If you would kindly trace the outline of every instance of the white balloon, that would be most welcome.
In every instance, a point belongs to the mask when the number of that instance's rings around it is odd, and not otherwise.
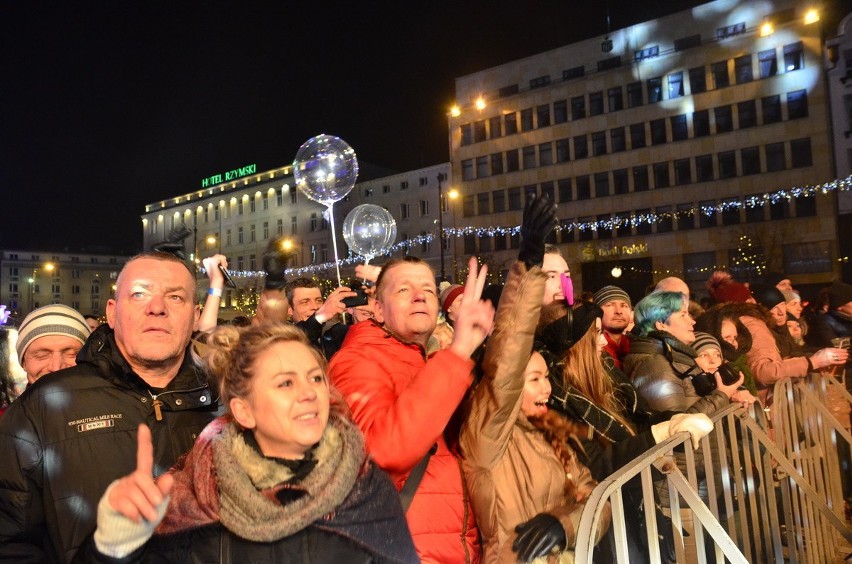
[[[293,163],[294,174],[296,185],[308,198],[329,206],[345,197],[355,185],[358,173],[358,164],[355,152],[346,142],[337,137],[321,134],[306,141],[299,149]]]
[[[369,204],[362,204],[352,209],[344,220],[342,228],[343,237],[352,252],[363,256],[368,260],[389,250],[396,240],[397,230],[395,220],[387,210],[380,206]]]

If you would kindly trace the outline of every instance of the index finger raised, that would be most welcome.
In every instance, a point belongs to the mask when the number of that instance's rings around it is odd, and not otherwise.
[[[140,424],[138,428],[137,439],[137,464],[136,471],[144,474],[147,476],[153,476],[153,448],[151,432],[149,428],[144,424]]]

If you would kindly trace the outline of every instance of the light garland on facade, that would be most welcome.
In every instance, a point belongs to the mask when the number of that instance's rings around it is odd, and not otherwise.
[[[767,203],[776,204],[785,200],[789,202],[796,198],[811,197],[832,192],[848,192],[852,187],[852,174],[842,179],[837,179],[821,184],[789,188],[746,197],[741,200],[724,201],[712,206],[698,206],[671,212],[635,214],[627,217],[615,216],[606,220],[583,222],[561,222],[554,230],[558,232],[610,230],[626,226],[637,227],[643,224],[655,224],[661,221],[675,220],[680,217],[692,216],[697,212],[710,217],[716,214],[740,209],[761,207]],[[508,227],[483,227],[469,226],[443,229],[445,237],[455,237],[459,238],[473,235],[478,238],[509,235],[516,236],[520,235],[521,225]],[[310,276],[333,269],[338,266],[332,261],[298,268],[285,270],[285,274],[289,277]],[[432,234],[425,234],[393,244],[382,257],[399,251],[433,242],[436,237]],[[233,277],[252,279],[265,276],[265,271],[229,271]],[[339,261],[340,266],[363,264],[364,258],[359,255],[352,255]],[[755,258],[747,253],[740,257],[742,261],[759,270],[765,267],[757,265]],[[676,270],[653,270],[652,274],[675,274],[683,272]],[[698,269],[710,271],[719,268],[714,266]],[[204,268],[199,268],[200,272],[204,273]],[[629,267],[625,269],[638,271]]]

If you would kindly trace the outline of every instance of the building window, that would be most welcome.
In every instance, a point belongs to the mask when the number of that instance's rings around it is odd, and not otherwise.
[[[817,215],[816,202],[816,197],[801,195],[795,198],[796,217],[813,217]]]
[[[401,203],[400,206],[400,219],[405,220],[410,218],[410,203]],[[312,214],[312,225],[313,227],[314,221],[314,214]],[[312,231],[314,230],[312,227]]]
[[[677,207],[677,225],[679,231],[695,229],[694,209],[691,204],[679,204]]]
[[[785,147],[783,142],[778,142],[765,145],[765,152],[767,173],[786,169]]]
[[[601,214],[596,216],[596,221],[598,225],[597,230],[598,239],[611,239],[613,236],[613,228],[612,230],[613,223],[611,214]]]
[[[264,221],[262,225],[263,229],[263,238],[264,240],[269,239],[269,223]]]
[[[701,42],[701,37],[699,33],[694,35],[674,40],[674,45],[675,51],[682,51],[691,48],[700,46]]]
[[[678,98],[684,96],[683,77],[683,72],[676,72],[668,75],[668,95],[669,99]]]
[[[706,92],[707,88],[705,66],[701,66],[689,69],[690,90],[692,95],[699,93]]]
[[[777,75],[777,57],[775,49],[761,51],[758,55],[760,78],[767,78]]]
[[[699,227],[704,228],[715,227],[717,224],[717,216],[715,208],[716,202],[712,200],[708,201],[703,201],[699,203]]]
[[[494,139],[502,137],[502,116],[496,116],[489,119],[489,134],[491,139]]]
[[[517,113],[513,112],[503,116],[505,135],[510,135],[518,133]]]
[[[577,66],[572,68],[564,70],[562,74],[563,81],[579,78],[584,76],[584,66]]]
[[[586,117],[585,102],[585,96],[579,96],[571,99],[572,120],[576,120],[581,119]]]
[[[238,244],[243,244],[244,242],[244,232],[243,227],[238,227],[238,232],[237,230],[238,238],[237,236],[238,242]]]
[[[754,100],[748,100],[737,104],[738,110],[739,129],[744,129],[757,126],[757,119],[756,104]]]
[[[536,159],[536,155],[535,146],[526,146],[522,148],[523,162],[523,166],[524,170],[534,168],[537,166]]]
[[[587,174],[576,178],[577,200],[585,200],[590,199],[591,195],[591,191],[590,178]]]
[[[382,191],[385,195],[386,194],[391,192],[391,186],[388,184],[382,186]]]
[[[632,168],[633,184],[633,191],[638,192],[647,191],[649,188],[649,177],[647,164],[642,166]]]
[[[692,176],[690,159],[686,158],[684,159],[679,159],[674,161],[675,181],[675,185],[683,185],[692,183]]]
[[[733,131],[733,125],[731,105],[714,108],[714,113],[716,124],[716,134],[721,133]]]
[[[503,161],[503,153],[495,153],[491,155],[491,174],[494,175],[502,174],[504,172]]]
[[[277,229],[277,236],[282,236],[283,234],[283,219],[279,218],[278,217],[276,225]]]
[[[479,120],[474,123],[473,126],[474,142],[482,142],[486,140],[486,124],[484,120]]]
[[[697,181],[700,182],[705,182],[712,181],[714,178],[712,155],[700,155],[695,158]]]
[[[780,198],[773,202],[770,200],[769,206],[770,216],[770,220],[775,220],[786,219],[790,217],[790,208],[789,203],[785,198]]]
[[[550,106],[548,105],[541,105],[536,107],[537,121],[537,127],[540,128],[546,127],[551,125]]]
[[[521,191],[520,187],[513,187],[508,189],[508,198],[509,210],[518,210],[522,209],[521,200]]]
[[[317,231],[318,227],[318,220],[316,212],[311,214],[310,223],[310,232],[314,232]]]
[[[745,213],[745,220],[747,224],[755,223],[764,221],[764,211],[765,203],[763,197],[760,195],[754,195],[750,196],[747,196],[743,201]]]
[[[607,153],[606,132],[601,131],[592,133],[592,145],[593,155],[596,156],[604,155]]]
[[[704,283],[716,265],[715,251],[708,252],[690,253],[683,255],[684,271],[684,280]]]
[[[601,60],[597,61],[597,70],[600,72],[621,67],[621,60],[620,56],[616,56]]]
[[[373,188],[369,187],[365,187],[363,191],[364,192],[364,196],[365,198],[369,198],[372,196],[373,192]]]
[[[475,178],[474,173],[473,159],[462,160],[462,180],[472,180]]]
[[[623,90],[621,86],[610,88],[607,90],[608,95],[608,100],[609,112],[612,112],[622,110],[624,106],[623,94]]]
[[[648,103],[651,104],[658,102],[662,100],[662,77],[655,77],[647,80],[647,85]]]
[[[544,76],[538,77],[530,80],[529,85],[530,89],[535,89],[547,86],[550,84],[551,80],[549,74]]]
[[[420,216],[424,217],[429,215],[429,202],[430,201],[421,199],[419,202],[419,206]]]
[[[740,22],[735,24],[723,27],[717,28],[716,34],[717,39],[722,39],[740,34],[746,32],[746,26],[745,22]]]
[[[297,204],[298,200],[298,190],[292,189],[294,190],[290,190],[290,200],[292,205],[293,205]]]
[[[538,145],[539,153],[539,166],[547,166],[553,164],[552,143],[548,142],[544,143]]]
[[[567,162],[570,160],[569,151],[569,141],[568,137],[563,139],[558,139],[556,142],[556,159],[557,163]]]
[[[483,215],[491,213],[490,199],[490,192],[482,192],[477,194],[478,215]]]
[[[626,138],[625,131],[624,127],[620,127],[610,130],[610,136],[611,150],[613,153],[625,151],[626,149]]]
[[[653,165],[655,186],[656,189],[665,188],[670,187],[670,179],[668,162],[663,162],[661,163],[657,163]]]
[[[796,119],[808,117],[808,103],[806,90],[800,90],[787,93],[787,99],[788,119]]]
[[[772,123],[776,123],[782,121],[782,113],[781,108],[780,95],[775,95],[762,98],[761,102],[763,123],[764,125]]]
[[[663,206],[655,208],[655,213],[657,217],[656,229],[657,233],[671,232],[673,229],[673,225],[672,206]]]
[[[634,149],[642,148],[646,146],[646,140],[645,125],[646,124],[642,123],[630,125],[631,148]]]
[[[664,117],[650,122],[651,136],[651,141],[652,145],[664,144],[667,142],[666,125]]]
[[[481,156],[476,158],[477,178],[484,178],[489,176],[489,156]]]
[[[507,151],[506,152],[506,172],[515,172],[520,169],[519,160],[518,149],[512,149]]]
[[[250,201],[250,213],[255,213],[256,211],[256,201],[253,197]]]
[[[741,84],[753,81],[752,55],[748,54],[734,59],[734,71],[736,83]]]
[[[506,201],[505,190],[496,190],[492,192],[493,209],[494,213],[501,213],[506,211]]]
[[[499,89],[498,93],[498,97],[503,98],[511,96],[516,94],[519,92],[519,88],[518,83],[506,86]]]
[[[629,191],[628,170],[626,169],[613,170],[613,189],[615,194],[627,194]]]
[[[567,101],[561,100],[553,103],[553,111],[554,123],[557,124],[564,123],[568,121],[567,105]]]
[[[473,139],[472,128],[471,124],[464,124],[460,126],[461,136],[461,145],[465,146],[469,145],[473,143]]]
[[[710,127],[709,110],[704,109],[693,113],[693,135],[695,138],[710,135]]]
[[[283,206],[283,192],[277,191],[276,192],[276,206],[279,207]],[[218,222],[218,215],[219,211],[217,206],[214,213],[215,217],[215,218]]]
[[[644,104],[643,97],[642,82],[634,82],[627,85],[627,96],[628,108],[638,107]]]
[[[717,89],[729,86],[730,82],[728,71],[728,62],[726,60],[711,64],[711,72],[713,76],[715,88]]]
[[[530,107],[520,112],[521,116],[521,131],[524,132],[533,130],[533,111]]]
[[[573,200],[572,184],[570,178],[564,178],[558,180],[557,185],[559,198],[559,202],[568,202]]]
[[[737,173],[736,168],[736,160],[735,151],[726,151],[718,154],[719,176],[720,179],[726,179],[736,177]]]
[[[800,139],[792,140],[790,143],[791,147],[792,167],[797,168],[811,166],[813,163],[812,159],[811,144],[810,138],[802,138]]]
[[[783,49],[785,72],[789,72],[802,69],[804,68],[804,54],[802,42],[798,42],[793,44],[785,45]]]
[[[604,108],[603,95],[602,91],[597,91],[589,94],[589,115],[592,116],[600,115],[604,113]]]
[[[599,173],[594,175],[595,189],[595,198],[607,197],[611,195],[610,191],[609,176],[607,172]]]
[[[650,58],[655,57],[659,55],[659,46],[655,45],[641,50],[634,50],[634,61],[641,61]]]
[[[722,225],[728,226],[740,224],[740,206],[741,202],[737,199],[728,199],[721,202],[722,206],[721,219],[722,217]]]
[[[231,229],[227,229],[226,232],[226,246],[231,246],[232,242],[232,234]]]
[[[291,219],[291,235],[296,235],[298,231],[298,220],[297,216],[292,216]]]
[[[637,235],[648,235],[652,233],[652,225],[650,221],[646,220],[642,220],[641,218],[649,218],[651,213],[651,208],[644,208],[642,209],[637,209],[635,213],[636,218],[640,220],[636,223],[636,231]]]
[[[400,182],[400,190],[405,190],[409,188],[409,182],[406,180]]]
[[[586,135],[582,135],[573,137],[574,151],[574,160],[581,159],[588,157],[588,152],[587,139]]]
[[[741,151],[742,173],[744,176],[747,175],[759,174],[761,172],[760,167],[760,160],[759,147],[755,146],[756,147],[743,148]]]
[[[256,227],[253,223],[250,227],[249,238],[249,242],[251,243],[256,241]]]
[[[687,118],[685,114],[674,116],[670,118],[672,133],[672,141],[680,141],[688,139],[688,133]]]
[[[831,244],[828,240],[810,243],[801,243],[785,245],[783,247],[784,272],[790,274],[802,274],[807,273],[832,272],[832,257]]]

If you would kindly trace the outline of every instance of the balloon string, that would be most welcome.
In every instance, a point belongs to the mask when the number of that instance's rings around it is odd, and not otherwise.
[[[334,221],[333,208],[333,203],[328,205],[330,225],[331,223],[332,240],[335,259],[336,273],[337,274],[338,286],[342,286],[342,280],[340,270],[340,262],[338,256],[338,251],[336,241],[336,233]]]

